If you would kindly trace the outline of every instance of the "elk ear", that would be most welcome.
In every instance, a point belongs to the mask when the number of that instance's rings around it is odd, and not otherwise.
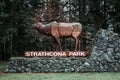
[[[42,26],[41,25],[43,24],[39,22],[38,25]]]

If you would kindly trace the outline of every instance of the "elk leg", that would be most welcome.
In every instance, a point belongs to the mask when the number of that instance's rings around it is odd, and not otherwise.
[[[77,51],[78,43],[78,41],[79,43],[78,38],[75,38],[76,43],[75,47],[75,51]]]
[[[80,51],[80,40],[78,38],[78,51]]]
[[[56,47],[54,48],[56,48],[55,51],[56,51],[60,50],[58,49],[58,45],[56,40],[54,40],[55,42]]]
[[[62,51],[60,40],[59,38],[55,37],[55,41],[57,42],[57,46],[59,47],[60,51]]]

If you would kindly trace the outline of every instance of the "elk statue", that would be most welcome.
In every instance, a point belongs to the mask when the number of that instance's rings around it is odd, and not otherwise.
[[[74,38],[76,42],[75,47],[75,51],[78,51],[80,48],[80,42],[79,37],[81,33],[82,29],[82,25],[79,23],[61,23],[63,22],[59,23],[55,21],[52,22],[48,24],[43,24],[39,22],[38,22],[34,24],[33,25],[34,28],[39,32],[45,35],[52,36],[54,39],[56,43],[58,48],[60,49],[58,50],[62,50],[60,40],[60,38],[66,37],[64,38],[69,37],[73,37]]]

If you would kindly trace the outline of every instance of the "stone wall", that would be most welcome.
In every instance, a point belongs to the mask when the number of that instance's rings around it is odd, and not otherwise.
[[[11,58],[11,59],[7,67],[6,72],[77,72],[79,71],[79,67],[87,60],[83,58],[73,58],[75,57],[71,58],[62,58],[58,57],[54,58],[56,57],[52,58],[49,57],[45,58],[26,58],[21,57],[17,58]]]
[[[100,29],[96,35],[95,40],[95,44],[93,45],[93,49],[89,58],[75,57],[54,57],[36,58],[27,58],[21,57],[11,58],[9,62],[5,71],[6,72],[92,72],[97,71],[101,72],[106,71],[116,71],[114,72],[120,71],[120,39],[118,35],[112,31],[108,30],[105,30],[101,29],[101,31]]]
[[[96,41],[93,47],[93,48],[92,52],[90,56],[86,61],[81,67],[81,70],[84,71],[120,71],[120,39],[118,35],[119,34],[117,34],[112,31],[101,29],[101,31],[100,29],[96,35],[95,40],[96,38],[95,42]]]

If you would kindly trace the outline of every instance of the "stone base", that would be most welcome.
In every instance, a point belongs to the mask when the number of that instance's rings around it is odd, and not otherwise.
[[[26,72],[41,73],[49,73],[58,72],[56,73],[65,72],[98,72],[113,71],[111,72],[116,71],[114,72],[119,71],[120,71],[120,61],[118,62],[113,62],[97,61],[93,60],[95,61],[90,61],[90,60],[86,58],[74,57],[63,57],[65,58],[59,57],[54,57],[50,58],[46,57],[42,58],[30,58],[18,57],[15,57],[11,58],[5,71],[6,72],[10,73],[14,73],[18,72],[16,73]]]
[[[11,58],[5,71],[6,72],[41,72],[39,73],[44,72],[79,72],[80,70],[80,66],[83,65],[86,60],[85,58],[80,58],[70,57],[72,58],[68,57],[69,58],[65,57],[53,57],[49,58],[51,57],[37,58],[30,58],[18,57],[14,57],[12,58]]]
[[[120,72],[120,38],[117,34],[112,31],[101,29],[101,31],[100,29],[96,35],[95,40],[95,44],[94,42],[93,48],[90,54],[89,58],[73,57],[48,57],[40,58],[42,57],[36,58],[22,58],[24,57],[11,58],[5,72],[107,72]]]

